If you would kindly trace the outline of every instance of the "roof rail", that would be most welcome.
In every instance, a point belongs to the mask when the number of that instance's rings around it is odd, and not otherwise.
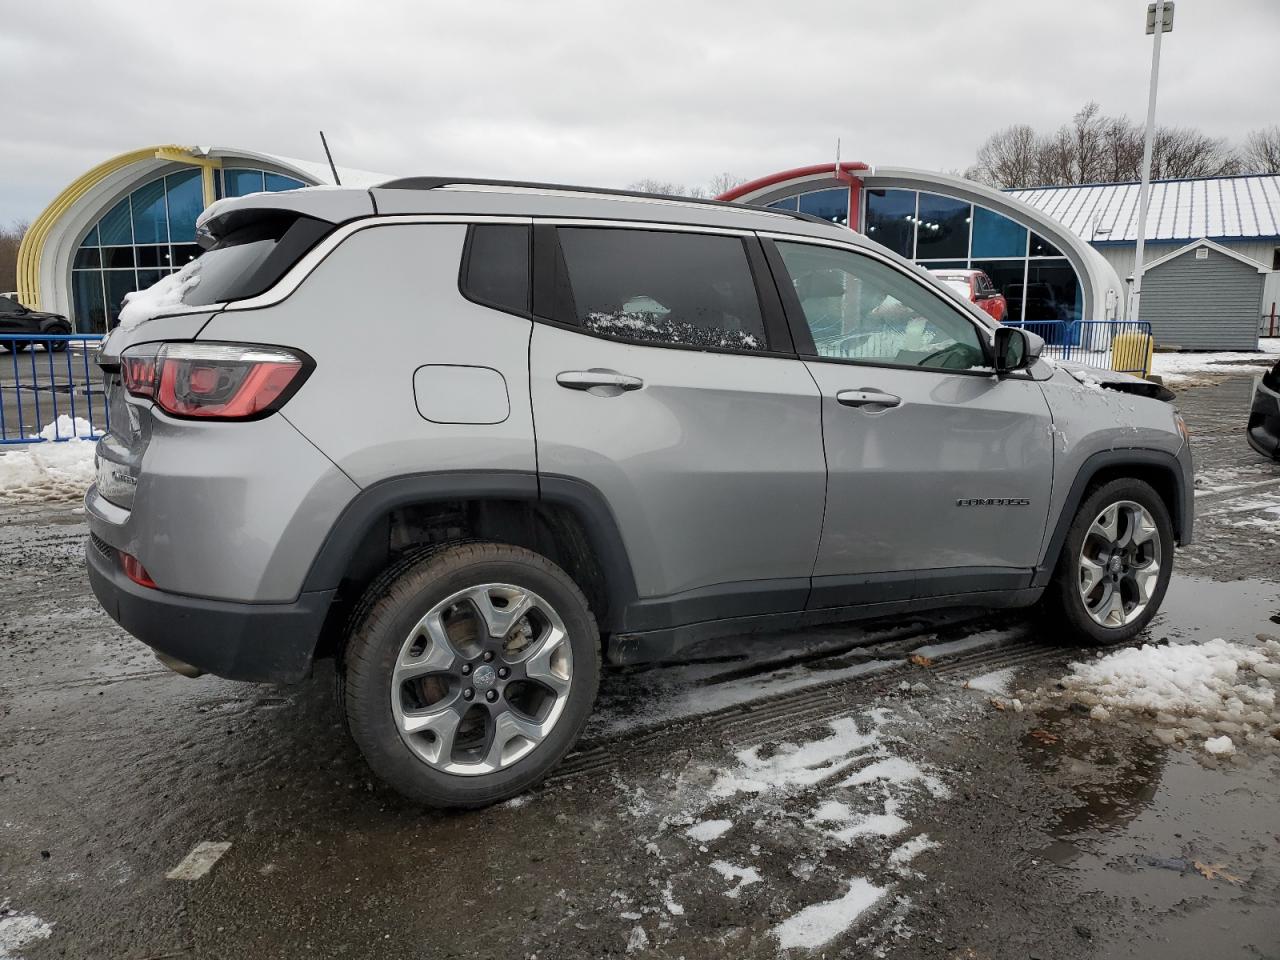
[[[539,182],[476,178],[450,177],[405,177],[376,185],[373,189],[432,190],[449,186],[468,185],[561,191],[695,204],[782,215],[810,222],[831,226],[831,222],[807,213],[730,201],[651,193],[622,189],[559,184]]]

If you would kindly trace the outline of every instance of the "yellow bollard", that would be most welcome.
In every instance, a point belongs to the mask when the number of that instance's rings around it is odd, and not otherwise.
[[[1151,372],[1154,343],[1153,337],[1148,334],[1135,332],[1117,334],[1112,341],[1112,370],[1132,372],[1145,378]]]

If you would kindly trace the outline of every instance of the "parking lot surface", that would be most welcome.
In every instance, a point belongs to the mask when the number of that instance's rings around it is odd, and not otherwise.
[[[375,783],[341,727],[328,664],[300,687],[278,688],[173,676],[98,610],[83,575],[84,517],[75,503],[0,509],[0,957],[258,957],[771,957],[782,955],[990,958],[1280,956],[1280,762],[1274,712],[1242,723],[1260,735],[1214,754],[1193,720],[1164,721],[1117,708],[1070,667],[1098,656],[1046,644],[1034,619],[973,611],[725,642],[701,649],[695,662],[608,673],[587,737],[550,781],[523,797],[483,812],[445,813],[417,809]],[[1144,638],[1151,643],[1221,639],[1262,651],[1280,631],[1280,468],[1252,454],[1241,436],[1251,381],[1227,373],[1180,390],[1198,461],[1197,543],[1181,551],[1164,609]]]

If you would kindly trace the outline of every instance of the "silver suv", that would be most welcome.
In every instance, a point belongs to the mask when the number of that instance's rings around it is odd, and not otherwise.
[[[515,794],[544,776],[574,744],[592,708],[602,665],[661,660],[704,638],[958,605],[1047,606],[1050,623],[1086,643],[1128,639],[1152,618],[1167,588],[1175,544],[1191,539],[1193,481],[1184,424],[1159,386],[1097,370],[1085,374],[1041,359],[1039,338],[1001,325],[909,263],[850,231],[791,212],[579,188],[410,178],[369,190],[302,190],[219,201],[201,219],[202,257],[143,296],[101,348],[112,417],[88,500],[90,581],[105,610],[176,670],[253,681],[300,681],[318,657],[334,656],[348,727],[374,771],[402,793],[432,805],[481,806]]]

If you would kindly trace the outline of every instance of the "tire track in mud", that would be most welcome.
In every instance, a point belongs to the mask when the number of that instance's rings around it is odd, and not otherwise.
[[[1028,640],[1014,640],[1007,644],[950,657],[928,667],[912,663],[909,658],[872,661],[865,675],[812,685],[800,690],[755,700],[695,716],[654,720],[654,725],[640,732],[600,738],[572,752],[544,782],[550,785],[611,769],[633,754],[649,746],[695,730],[701,739],[717,738],[734,747],[754,743],[847,715],[866,706],[869,691],[882,692],[886,684],[907,679],[961,682],[1000,669],[1066,662],[1075,654],[1071,649],[1041,644]],[[932,634],[920,634],[921,646]]]

